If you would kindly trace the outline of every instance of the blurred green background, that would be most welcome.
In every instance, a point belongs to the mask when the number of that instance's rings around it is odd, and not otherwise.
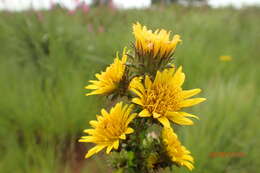
[[[111,63],[117,50],[121,52],[124,46],[130,47],[134,39],[132,33],[132,24],[137,21],[153,29],[165,28],[181,35],[183,43],[177,47],[175,56],[177,65],[182,65],[186,74],[185,89],[200,88],[204,89],[201,96],[208,98],[206,102],[190,110],[201,118],[193,126],[181,128],[180,135],[182,142],[192,153],[196,161],[193,173],[258,173],[260,169],[260,133],[259,128],[260,116],[260,33],[260,8],[248,8],[237,10],[231,8],[213,9],[206,7],[156,6],[149,9],[137,10],[115,10],[107,8],[93,8],[86,14],[81,11],[77,11],[73,14],[63,9],[56,9],[49,11],[29,11],[17,13],[0,12],[0,88],[1,93],[0,106],[0,173],[107,173],[111,172],[102,154],[85,161],[84,155],[90,146],[77,143],[78,138],[83,134],[82,130],[88,127],[88,121],[94,118],[105,100],[101,97],[92,96],[86,97],[84,86],[88,84],[88,80],[94,78],[93,74],[97,73]],[[212,157],[212,152],[243,152],[244,156]],[[218,60],[221,55],[232,55],[232,61],[226,62]],[[185,168],[176,168],[174,172],[179,173],[188,172]]]

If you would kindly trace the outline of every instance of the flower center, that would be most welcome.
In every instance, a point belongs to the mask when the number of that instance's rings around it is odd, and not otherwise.
[[[117,139],[122,135],[125,129],[118,123],[116,122],[112,122],[108,120],[104,120],[101,126],[101,129],[104,136],[106,136],[106,138],[110,140]]]
[[[181,88],[174,88],[171,86],[164,84],[159,84],[161,85],[152,86],[151,88],[147,89],[147,93],[146,91],[147,96],[145,102],[145,107],[149,112],[156,113],[163,115],[168,111],[170,111],[174,112],[179,110],[180,108],[180,106],[179,105],[182,99],[181,94],[180,96],[181,90]]]

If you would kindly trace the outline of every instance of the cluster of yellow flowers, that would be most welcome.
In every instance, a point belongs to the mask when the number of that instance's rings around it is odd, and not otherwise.
[[[97,144],[96,146],[89,150],[85,157],[88,158],[106,148],[106,153],[109,154],[112,150],[119,151],[123,148],[121,144],[125,141],[125,145],[131,142],[131,135],[137,135],[139,129],[134,128],[135,121],[143,121],[148,127],[155,124],[161,128],[160,141],[164,152],[171,162],[180,166],[184,166],[191,170],[193,169],[193,158],[190,152],[182,145],[173,129],[174,124],[183,125],[192,125],[193,121],[189,118],[198,118],[197,116],[183,111],[183,108],[195,105],[205,101],[205,98],[189,98],[202,91],[199,89],[185,90],[181,89],[185,79],[185,75],[182,71],[182,67],[176,68],[172,62],[176,46],[181,41],[179,35],[175,35],[170,40],[170,33],[165,30],[157,30],[153,32],[140,24],[137,23],[133,25],[133,33],[135,37],[134,50],[133,54],[125,49],[121,58],[117,55],[113,63],[103,72],[96,74],[97,80],[90,80],[91,85],[86,86],[86,89],[94,90],[86,95],[100,94],[104,95],[117,97],[118,102],[108,112],[104,109],[101,110],[101,115],[97,115],[97,121],[89,121],[92,128],[83,131],[89,135],[83,137],[78,141]],[[157,153],[149,156],[148,161],[148,168],[154,168],[156,164],[160,164],[162,162]],[[141,141],[138,145],[142,145]]]

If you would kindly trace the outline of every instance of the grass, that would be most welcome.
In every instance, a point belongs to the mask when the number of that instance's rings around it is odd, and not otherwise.
[[[125,45],[130,47],[133,40],[131,28],[133,22],[138,21],[152,28],[163,28],[171,30],[181,35],[183,42],[177,49],[176,56],[176,64],[183,65],[186,76],[185,89],[200,87],[204,90],[201,95],[209,99],[205,103],[190,110],[201,117],[194,126],[181,128],[180,135],[184,144],[190,149],[196,160],[194,173],[217,173],[221,172],[238,173],[259,173],[260,162],[259,157],[260,135],[259,131],[260,81],[259,32],[260,28],[259,9],[251,8],[240,10],[224,9],[169,7],[138,10],[112,11],[108,9],[93,9],[87,14],[78,12],[74,15],[70,15],[64,10],[59,9],[47,12],[36,12],[30,11],[19,13],[0,12],[0,89],[1,93],[0,106],[0,172],[7,173],[11,172],[22,173],[55,173],[59,172],[72,173],[93,173],[108,172],[105,161],[99,157],[88,160],[81,160],[88,147],[78,144],[77,140],[82,134],[82,130],[88,126],[88,121],[94,118],[105,101],[100,97],[84,97],[84,87],[89,79],[93,78],[93,74],[105,68],[107,64],[111,63],[116,51],[121,51]],[[211,152],[243,152],[245,157],[210,157]],[[231,55],[234,59],[230,62],[222,62],[217,58],[222,55]],[[189,172],[184,168],[174,169],[178,173]]]

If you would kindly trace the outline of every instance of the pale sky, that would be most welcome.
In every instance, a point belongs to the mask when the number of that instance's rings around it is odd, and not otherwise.
[[[255,5],[260,5],[260,0],[209,0],[209,3],[213,6],[217,6],[215,7],[222,6],[223,6],[231,4],[237,7],[240,7],[244,5],[252,5],[257,4]]]
[[[50,8],[51,1],[56,2],[58,2],[64,6],[70,9],[74,9],[76,6],[76,1],[78,0],[0,0],[0,10],[2,9],[13,10],[17,10],[17,11],[25,9],[32,7],[35,9],[46,9]],[[231,4],[234,6],[239,7],[243,5],[252,5],[256,4],[260,5],[260,0],[209,0],[210,5],[215,6],[213,7],[223,6]],[[114,0],[114,3],[118,6],[122,8],[133,8],[147,7],[151,4],[151,0]],[[90,0],[79,0],[77,1],[82,2],[84,1],[88,3],[92,1]]]

